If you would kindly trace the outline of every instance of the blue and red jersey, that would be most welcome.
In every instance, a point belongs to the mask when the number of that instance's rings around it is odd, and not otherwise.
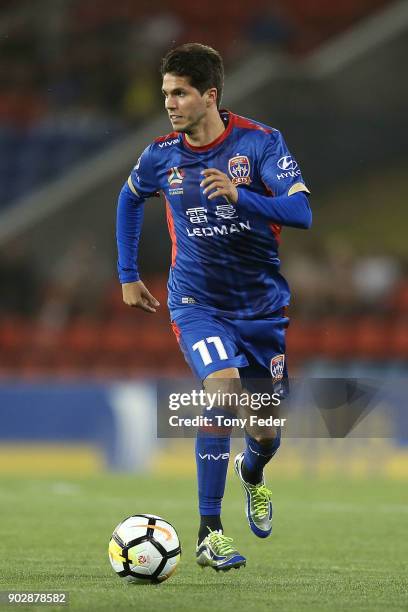
[[[211,313],[234,318],[262,318],[289,304],[290,294],[288,284],[279,271],[280,265],[278,250],[281,228],[285,226],[310,228],[311,217],[306,188],[298,164],[291,155],[279,131],[260,123],[239,116],[227,111],[219,111],[226,129],[215,141],[205,146],[194,147],[188,143],[184,134],[174,132],[157,139],[145,149],[122,189],[119,199],[117,220],[118,268],[121,284],[138,280],[137,251],[142,222],[144,201],[158,192],[163,192],[166,203],[168,225],[172,243],[172,260],[168,282],[169,308],[171,312],[193,304],[204,307]],[[210,200],[200,186],[203,170],[214,167],[227,174],[238,190],[238,202],[233,204],[223,197]]]

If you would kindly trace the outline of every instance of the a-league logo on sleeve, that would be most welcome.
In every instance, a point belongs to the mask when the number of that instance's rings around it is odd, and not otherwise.
[[[274,384],[283,378],[285,361],[285,354],[280,354],[275,356],[271,360],[270,365],[270,369]]]

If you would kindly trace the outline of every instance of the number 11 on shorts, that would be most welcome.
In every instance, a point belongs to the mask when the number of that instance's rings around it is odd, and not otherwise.
[[[213,343],[215,347],[221,360],[225,360],[228,359],[227,353],[221,340],[218,336],[215,337],[208,337],[197,342],[191,347],[194,351],[198,350],[205,366],[209,365],[213,360],[208,349],[207,344]]]

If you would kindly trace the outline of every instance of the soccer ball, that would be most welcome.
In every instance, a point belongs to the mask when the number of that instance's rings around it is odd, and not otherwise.
[[[181,550],[180,542],[176,531],[172,525],[160,517],[149,514],[141,514],[131,516],[123,520],[115,529],[109,543],[109,557],[112,567],[116,573],[127,581],[140,584],[163,582],[173,574],[180,560]]]

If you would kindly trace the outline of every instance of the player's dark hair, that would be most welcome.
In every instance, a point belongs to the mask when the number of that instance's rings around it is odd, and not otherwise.
[[[217,51],[210,47],[199,43],[187,43],[169,51],[162,60],[160,70],[163,77],[167,72],[182,77],[189,77],[190,85],[195,88],[203,95],[209,88],[217,88],[217,107],[220,107],[222,96],[224,80],[224,70],[222,57]]]

